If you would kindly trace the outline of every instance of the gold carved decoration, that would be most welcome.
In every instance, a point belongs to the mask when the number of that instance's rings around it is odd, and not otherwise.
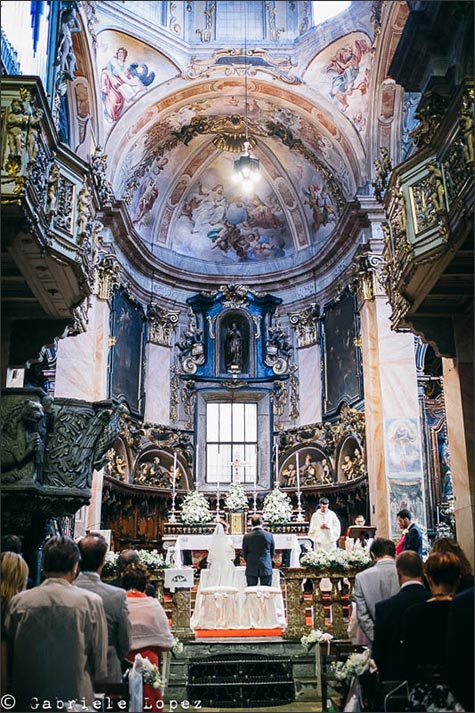
[[[301,312],[289,313],[289,319],[290,323],[297,333],[297,343],[299,348],[309,347],[318,344],[318,322],[320,315],[319,306],[313,302],[310,306]]]
[[[171,335],[178,323],[180,311],[167,310],[163,309],[157,303],[153,302],[148,305],[147,312],[147,317],[149,328],[148,341],[154,344],[169,347]]]

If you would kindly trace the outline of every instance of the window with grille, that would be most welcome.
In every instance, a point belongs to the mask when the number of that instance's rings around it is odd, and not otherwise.
[[[206,481],[211,484],[218,483],[223,484],[230,483],[236,480],[243,483],[254,483],[257,479],[257,403],[208,402],[206,406]],[[236,471],[234,464],[238,465]]]
[[[246,35],[247,40],[260,40],[264,39],[264,2],[232,1],[218,1],[216,11],[216,39],[223,40],[240,40],[244,41]]]

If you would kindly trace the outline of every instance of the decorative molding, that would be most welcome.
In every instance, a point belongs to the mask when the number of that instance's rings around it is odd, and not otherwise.
[[[224,49],[215,51],[210,59],[199,59],[192,57],[191,61],[182,76],[184,79],[191,80],[207,77],[217,73],[224,73],[225,77],[234,76],[243,77],[245,72],[250,76],[255,76],[258,71],[267,74],[288,84],[297,85],[302,83],[299,77],[291,74],[291,70],[296,66],[290,55],[280,58],[273,58],[267,50],[248,48],[245,56],[245,49]]]
[[[297,335],[297,342],[298,348],[302,348],[312,346],[319,343],[318,326],[320,315],[320,311],[319,306],[315,303],[311,303],[309,307],[300,312],[289,313],[289,320]]]
[[[121,267],[115,255],[111,253],[107,254],[100,254],[94,266],[93,289],[93,293],[103,300],[111,300],[114,290],[120,286]]]
[[[172,333],[175,329],[179,319],[180,311],[167,310],[162,308],[155,302],[151,302],[147,308],[147,318],[149,327],[148,336],[148,341],[154,344],[167,347],[171,346],[170,342]]]
[[[183,333],[181,340],[176,343],[176,348],[180,351],[179,358],[182,371],[186,374],[192,375],[196,373],[198,367],[203,365],[206,360],[203,339],[203,330],[198,328],[196,316],[190,308],[188,327]]]

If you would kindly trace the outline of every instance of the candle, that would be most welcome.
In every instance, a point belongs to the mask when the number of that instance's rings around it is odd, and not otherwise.
[[[299,463],[299,459],[298,450],[296,453],[296,474],[297,490],[300,491],[300,476]]]
[[[175,490],[176,486],[176,480],[177,460],[177,454],[175,450],[174,454],[173,471],[173,477],[172,482],[173,486],[173,490]]]

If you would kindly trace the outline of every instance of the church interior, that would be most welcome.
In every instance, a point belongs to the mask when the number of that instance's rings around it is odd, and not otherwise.
[[[317,625],[345,641],[355,576],[349,573],[346,586],[326,571],[329,588],[300,561],[313,547],[308,524],[323,497],[340,522],[339,550],[345,551],[345,533],[360,515],[371,537],[399,540],[398,512],[408,509],[423,534],[424,558],[438,538],[452,538],[474,564],[473,402],[473,171],[474,157],[473,2],[358,0],[352,2],[185,0],[57,0],[53,2],[2,2],[1,97],[2,535],[19,535],[33,583],[40,584],[43,543],[54,534],[79,538],[90,532],[103,532],[112,553],[137,549],[164,563],[153,573],[174,634],[184,643],[184,651],[169,663],[167,699],[201,699],[203,709],[328,710],[330,678],[315,679],[315,653],[305,651],[299,640]],[[281,605],[276,622],[255,622],[250,608],[240,629],[217,622],[208,637],[192,625],[206,572],[207,543],[221,521],[236,544],[236,566],[245,565],[239,548],[252,514],[260,514],[275,540],[273,591]],[[268,688],[216,686],[208,670],[230,665],[231,654],[238,656],[242,679],[252,679],[257,660]],[[173,589],[167,570],[191,572],[187,586]]]

